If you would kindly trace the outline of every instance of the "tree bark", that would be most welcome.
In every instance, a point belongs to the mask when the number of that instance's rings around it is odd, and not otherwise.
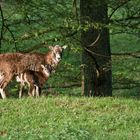
[[[112,81],[111,60],[111,53],[110,48],[109,31],[107,27],[106,29],[107,19],[108,21],[107,12],[107,5],[106,1],[100,0],[80,0],[80,7],[81,23],[83,28],[85,28],[85,23],[89,28],[85,30],[82,30],[81,35],[81,46],[83,47],[82,58],[83,69],[84,73],[84,77],[83,92],[85,96],[112,96]],[[95,40],[96,44],[92,44]],[[97,25],[99,28],[94,27]],[[93,45],[89,46],[91,44]]]

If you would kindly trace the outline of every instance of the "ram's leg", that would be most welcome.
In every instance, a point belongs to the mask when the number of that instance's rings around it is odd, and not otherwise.
[[[29,88],[28,95],[31,96],[35,96],[35,88],[33,84],[31,83],[28,84]]]
[[[20,99],[23,95],[23,89],[25,85],[24,82],[24,73],[22,73],[17,76],[16,77],[16,81],[19,82],[20,82],[19,96]]]
[[[39,97],[39,86],[35,85],[35,93],[36,97]]]
[[[0,72],[0,91],[2,99],[5,99],[6,97],[6,95],[4,91],[3,90],[2,85],[4,81],[4,79],[5,77],[3,72],[1,70]]]
[[[0,88],[0,91],[2,99],[5,99],[6,98],[6,94],[4,90],[2,89],[4,88]]]
[[[27,72],[25,73],[24,74],[24,81],[27,83],[28,87],[28,94],[29,96],[33,96],[33,92],[34,88],[31,77],[30,76],[28,72]]]
[[[41,95],[42,90],[40,86],[39,89],[39,95]]]
[[[1,83],[0,88],[0,92],[3,99],[7,98],[6,97],[5,89],[6,87],[13,77],[13,74],[9,74],[9,75],[4,77],[3,81]]]
[[[21,82],[20,85],[19,97],[20,99],[23,95],[23,91],[24,83]]]

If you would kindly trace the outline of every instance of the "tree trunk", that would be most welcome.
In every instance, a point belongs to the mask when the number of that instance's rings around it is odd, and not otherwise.
[[[109,35],[109,31],[106,27],[107,20],[107,5],[106,1],[100,0],[80,0],[80,7],[81,21],[82,27],[87,30],[82,30],[81,35],[81,44],[83,48],[82,57],[83,69],[84,77],[83,92],[85,96],[112,96],[112,81],[111,60],[110,44]],[[99,27],[101,28],[99,28],[95,27],[95,25]],[[88,29],[87,27],[86,25],[88,25]],[[93,42],[96,44],[92,44]],[[91,44],[93,45],[89,46]]]

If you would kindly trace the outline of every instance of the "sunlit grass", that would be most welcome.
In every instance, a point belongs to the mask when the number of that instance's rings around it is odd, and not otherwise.
[[[27,139],[32,140],[40,140],[38,139],[47,140],[95,140],[118,140],[122,139],[125,140],[129,140],[133,139],[138,140],[140,137],[140,101],[131,99],[107,98],[94,98],[76,97],[59,96],[55,97],[43,97],[36,99],[31,98],[15,99],[8,99],[0,102],[0,138],[6,140],[10,139],[19,140],[23,140]]]

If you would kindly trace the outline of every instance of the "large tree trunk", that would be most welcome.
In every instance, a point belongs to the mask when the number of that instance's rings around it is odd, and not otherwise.
[[[112,94],[112,82],[111,61],[110,43],[109,36],[109,31],[106,27],[107,19],[107,5],[106,1],[100,0],[80,0],[80,4],[81,22],[83,28],[85,28],[85,23],[88,23],[89,25],[93,25],[95,24],[100,25],[100,30],[99,28],[95,28],[95,26],[89,26],[88,30],[83,30],[81,34],[81,44],[83,48],[82,58],[83,68],[83,91],[84,95],[89,96],[111,96]],[[91,45],[96,39],[96,43],[92,46],[89,47],[90,43]]]

